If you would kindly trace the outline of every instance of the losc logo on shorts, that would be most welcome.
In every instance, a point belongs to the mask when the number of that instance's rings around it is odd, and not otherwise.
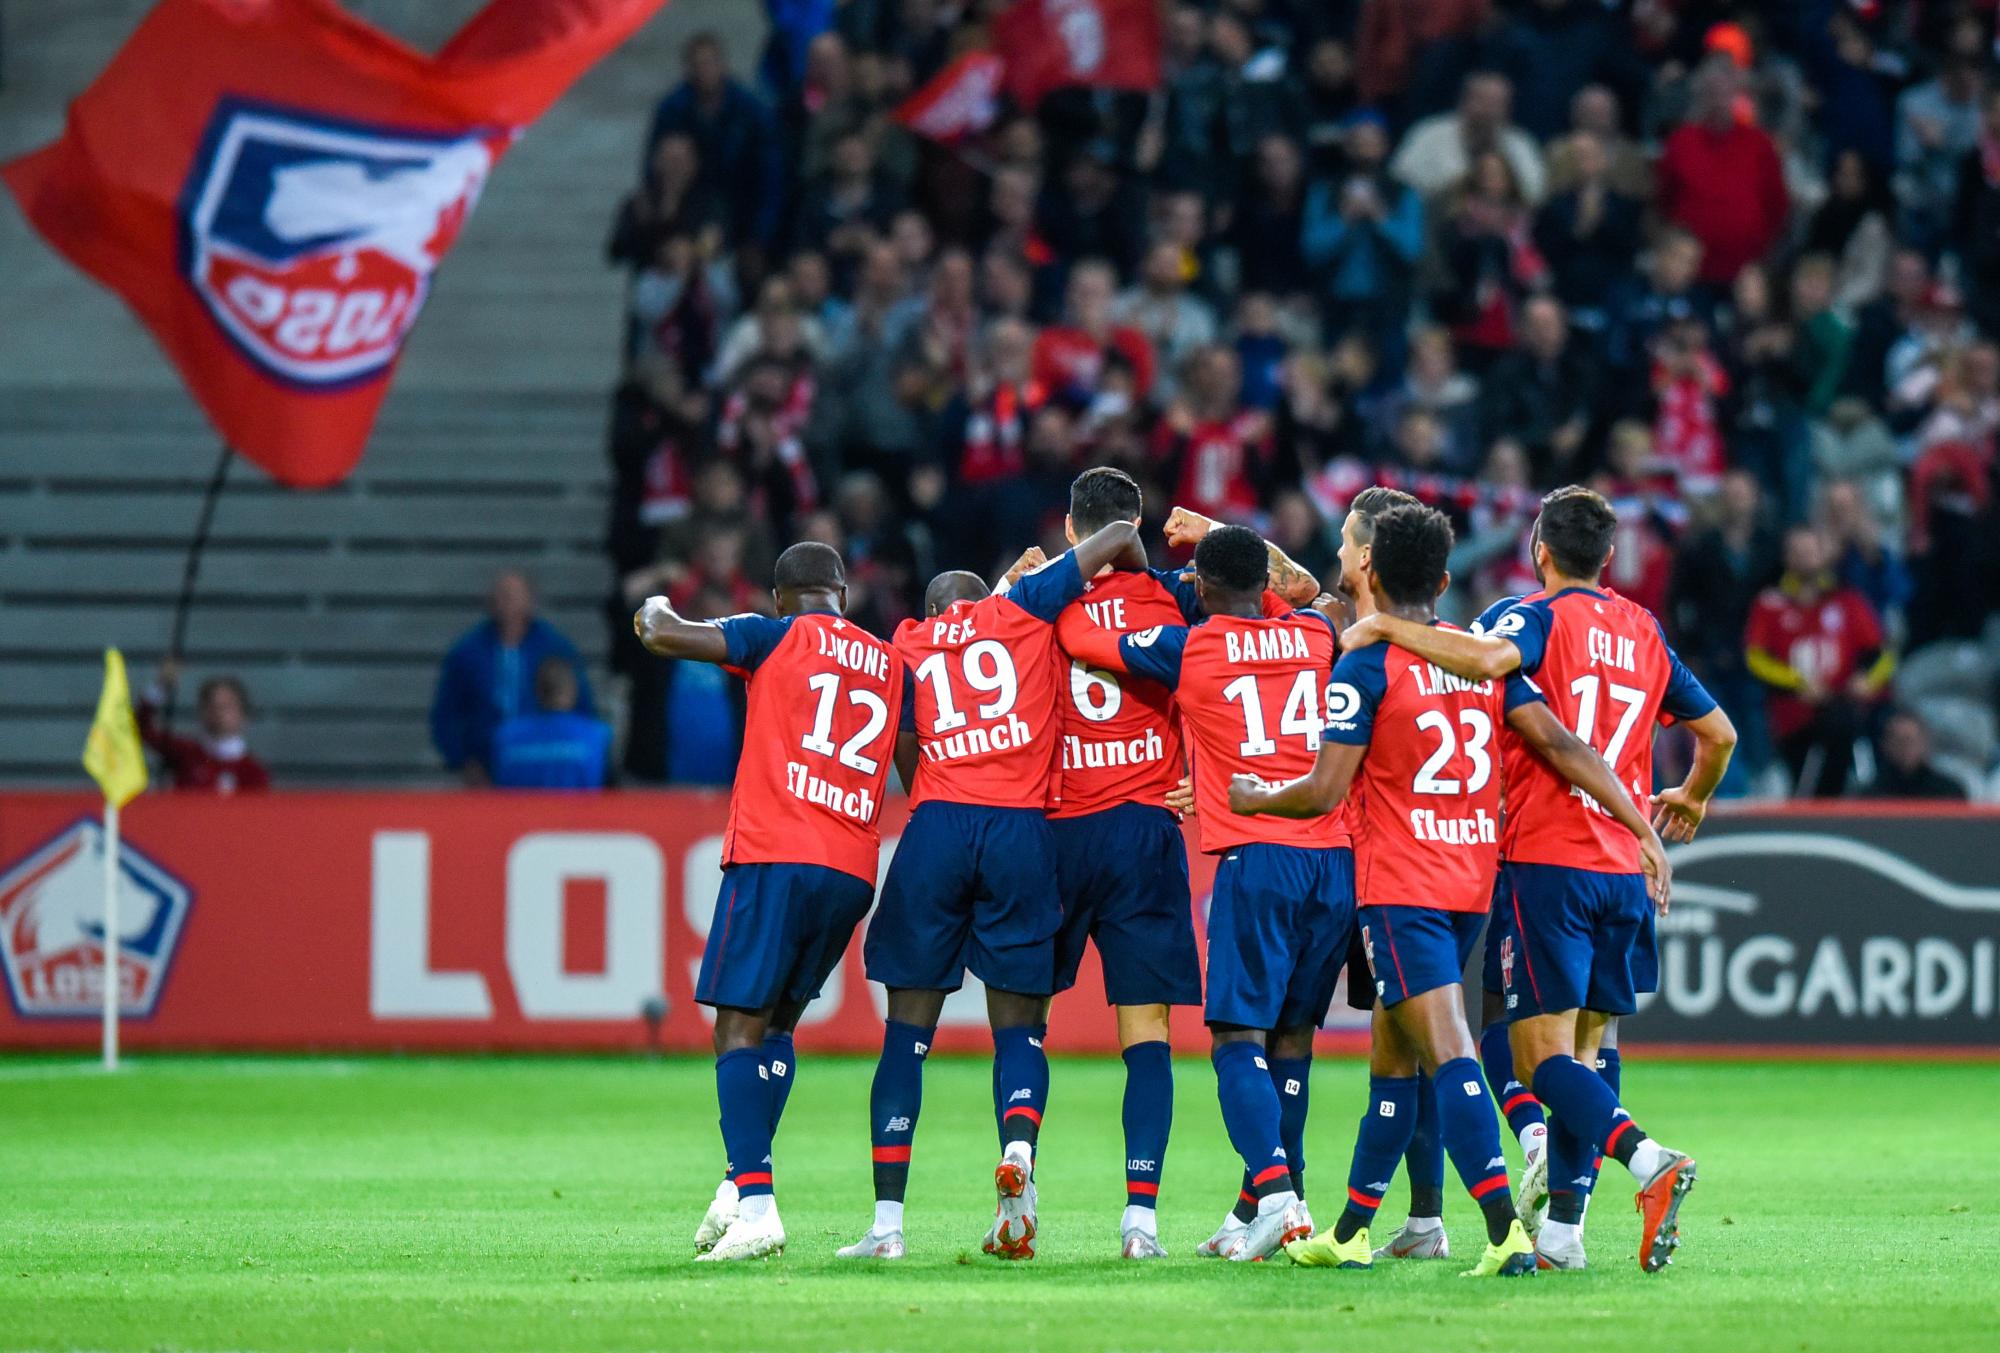
[[[14,1011],[24,1017],[95,1017],[102,1009],[104,938],[102,831],[97,821],[84,818],[0,873],[0,962]],[[120,1004],[123,1015],[142,1018],[151,1014],[161,994],[192,900],[192,890],[127,842],[120,849],[118,911]]]
[[[182,272],[214,318],[247,357],[276,380],[313,389],[337,388],[367,379],[392,364],[424,301],[433,272],[465,223],[506,139],[503,133],[433,135],[346,122],[272,106],[225,100],[212,120],[182,192]]]

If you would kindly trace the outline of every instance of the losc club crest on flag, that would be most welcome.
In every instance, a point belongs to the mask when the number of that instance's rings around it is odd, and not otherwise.
[[[14,1011],[22,1017],[95,1017],[101,1012],[104,965],[103,829],[97,821],[85,817],[0,872],[0,966]],[[118,885],[120,1010],[127,1017],[150,1016],[160,998],[194,896],[187,885],[127,842],[120,847]]]
[[[309,389],[332,389],[373,376],[393,362],[427,295],[433,273],[460,232],[509,137],[505,134],[427,135],[260,104],[226,99],[218,108],[190,171],[182,197],[182,272],[242,354],[274,379]]]

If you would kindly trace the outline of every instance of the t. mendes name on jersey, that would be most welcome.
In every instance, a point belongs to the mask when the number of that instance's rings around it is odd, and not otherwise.
[[[785,773],[786,789],[797,799],[832,811],[863,825],[875,823],[880,804],[867,787],[845,788],[814,775],[806,765],[797,761],[788,761]]]

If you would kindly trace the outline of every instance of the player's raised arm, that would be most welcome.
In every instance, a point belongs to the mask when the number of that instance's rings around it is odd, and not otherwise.
[[[1268,586],[1294,608],[1303,609],[1312,605],[1321,594],[1320,583],[1311,572],[1291,559],[1277,546],[1266,538],[1265,545],[1269,561]],[[1165,524],[1164,533],[1167,544],[1176,548],[1189,547],[1198,543],[1218,522],[1184,507],[1176,506]]]
[[[1090,578],[1107,565],[1122,571],[1134,571],[1146,568],[1149,562],[1138,528],[1133,522],[1118,521],[1107,524],[1072,547],[1077,569],[1084,579]]]
[[[1399,646],[1447,671],[1470,680],[1497,680],[1523,667],[1523,653],[1514,641],[1499,632],[1481,634],[1421,624],[1381,612],[1361,616],[1340,632],[1339,641],[1343,652],[1352,652],[1383,642]]]
[[[634,616],[635,633],[644,647],[656,656],[721,664],[728,660],[728,640],[722,629],[712,623],[689,621],[678,615],[665,596],[653,596],[646,599]]]
[[[1667,910],[1671,885],[1671,871],[1660,836],[1634,803],[1601,756],[1558,721],[1547,705],[1535,698],[1511,707],[1506,715],[1508,726],[1570,783],[1592,797],[1639,841],[1642,871],[1647,875],[1649,892],[1662,915]]]
[[[1367,746],[1322,742],[1311,773],[1285,783],[1270,783],[1254,775],[1239,774],[1232,777],[1229,790],[1230,808],[1238,815],[1264,815],[1300,819],[1322,816],[1333,811],[1344,801],[1367,752]]]

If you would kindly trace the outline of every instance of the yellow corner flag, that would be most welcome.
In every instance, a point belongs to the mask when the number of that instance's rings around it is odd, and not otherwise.
[[[141,742],[132,708],[124,659],[116,647],[105,650],[105,677],[97,711],[88,735],[81,763],[99,785],[109,805],[121,807],[147,788],[148,778]]]

